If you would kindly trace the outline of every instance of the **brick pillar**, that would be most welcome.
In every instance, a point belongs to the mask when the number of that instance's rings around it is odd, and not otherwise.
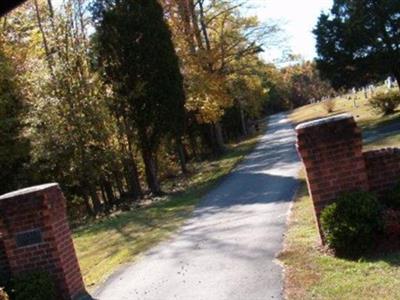
[[[362,140],[361,131],[357,126],[353,117],[349,114],[343,114],[325,118],[300,124],[296,127],[297,137],[297,148],[305,167],[308,188],[314,205],[316,220],[320,229],[319,217],[323,208],[337,198],[340,193],[354,190],[364,191],[368,191],[368,181],[366,169],[362,151]]]
[[[57,299],[69,300],[87,297],[78,262],[76,256],[66,215],[66,202],[58,184],[47,184],[21,190],[0,196],[0,235],[4,248],[4,253],[8,262],[8,266],[11,276],[31,271],[42,270],[48,271],[54,278],[59,295]]]
[[[5,251],[3,240],[2,241],[0,237],[0,282],[4,284],[10,276],[9,264],[8,261]]]

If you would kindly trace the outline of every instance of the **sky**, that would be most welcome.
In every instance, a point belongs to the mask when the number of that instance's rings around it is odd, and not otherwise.
[[[316,24],[321,11],[328,11],[333,4],[333,0],[245,0],[246,6],[251,7],[250,9],[246,9],[245,13],[251,15],[257,15],[261,22],[278,21],[285,33],[285,44],[286,48],[290,49],[293,54],[298,54],[307,60],[311,60],[316,56],[315,45],[315,40],[312,31]],[[278,62],[283,55],[281,47],[267,48],[262,57],[269,62]],[[53,0],[56,6],[63,0]]]
[[[293,54],[300,54],[304,59],[311,60],[316,56],[315,41],[312,31],[316,24],[321,11],[328,11],[333,4],[333,0],[248,0],[245,2],[255,8],[249,9],[248,13],[252,15],[257,15],[261,22],[268,22],[268,20],[279,20],[282,28],[285,32],[286,38],[286,46],[291,49]],[[263,58],[268,61],[272,61],[279,58],[282,54],[280,48],[273,48],[268,50],[263,54]]]

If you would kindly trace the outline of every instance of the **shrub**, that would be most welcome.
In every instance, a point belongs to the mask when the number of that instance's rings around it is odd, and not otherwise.
[[[334,111],[335,107],[335,101],[332,99],[328,99],[324,101],[323,102],[323,106],[326,112],[328,113],[332,113]]]
[[[37,271],[39,272],[33,272],[26,274],[22,274],[13,278],[12,281],[12,299],[17,300],[56,300],[56,295],[54,281],[47,272]]]
[[[384,93],[380,93],[376,95],[369,100],[369,104],[372,108],[380,113],[387,115],[390,114],[394,113],[395,109],[400,105],[400,94],[396,91],[389,91]]]
[[[336,255],[351,258],[356,258],[367,252],[371,247],[376,237],[377,233],[381,232],[382,228],[381,213],[381,206],[376,197],[369,193],[363,191],[344,194],[338,198],[336,202],[328,206],[322,211],[321,218],[321,225],[324,237],[328,245],[335,250]]]
[[[397,239],[400,235],[400,211],[398,210],[390,209],[386,209],[383,213],[383,217],[384,231],[387,237]]]
[[[395,188],[388,193],[386,197],[384,197],[383,202],[388,208],[396,210],[400,210],[400,184],[398,184]]]

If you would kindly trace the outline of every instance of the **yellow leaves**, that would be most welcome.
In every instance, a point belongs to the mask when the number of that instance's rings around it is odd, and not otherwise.
[[[189,111],[195,111],[197,119],[200,123],[209,123],[218,121],[224,113],[225,109],[233,104],[232,100],[227,91],[226,80],[223,76],[219,76],[216,74],[212,74],[202,71],[190,73],[191,76],[186,78],[188,81],[188,98],[186,104],[186,109]]]
[[[223,1],[214,1],[204,4],[205,8],[203,13],[198,9],[191,10],[181,5],[184,2],[162,0],[166,14],[172,33],[177,53],[181,61],[181,69],[184,76],[187,97],[186,106],[187,110],[195,113],[198,121],[202,123],[209,123],[219,121],[224,114],[225,110],[233,105],[235,101],[240,101],[248,113],[255,116],[261,111],[267,92],[265,85],[265,75],[262,69],[264,65],[258,58],[259,45],[265,37],[267,30],[256,17],[243,16],[240,9],[241,4]]]
[[[198,97],[189,97],[187,102],[186,107],[189,111],[192,110],[197,112],[196,115],[197,121],[200,123],[209,123],[217,121],[223,114],[224,110],[220,107],[216,101],[214,101],[206,95],[202,98]]]

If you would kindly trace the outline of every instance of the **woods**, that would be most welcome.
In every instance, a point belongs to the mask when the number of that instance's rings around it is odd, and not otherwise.
[[[15,189],[21,182],[25,182],[27,179],[23,172],[23,166],[29,159],[29,141],[25,138],[21,136],[22,123],[21,116],[23,112],[23,104],[18,86],[13,81],[16,75],[9,62],[2,52],[0,52],[0,67],[2,71],[0,75],[0,136],[2,141],[0,145],[0,163],[2,167],[0,175],[0,190],[5,191]]]
[[[0,150],[2,166],[0,194],[19,188],[45,182],[59,182],[68,199],[69,213],[73,218],[82,219],[110,213],[121,205],[130,205],[141,198],[162,195],[165,180],[172,177],[176,180],[191,173],[191,162],[220,155],[227,150],[227,142],[236,141],[254,130],[254,121],[265,114],[302,105],[309,100],[309,94],[318,99],[328,93],[313,64],[304,62],[295,66],[278,68],[263,61],[259,55],[270,45],[278,43],[281,32],[277,24],[260,22],[257,18],[243,14],[244,2],[219,0],[215,1],[178,0],[174,1],[114,0],[65,0],[61,3],[50,0],[36,0],[27,3],[1,19],[0,75],[0,129],[2,140]],[[308,91],[302,90],[307,85]]]

